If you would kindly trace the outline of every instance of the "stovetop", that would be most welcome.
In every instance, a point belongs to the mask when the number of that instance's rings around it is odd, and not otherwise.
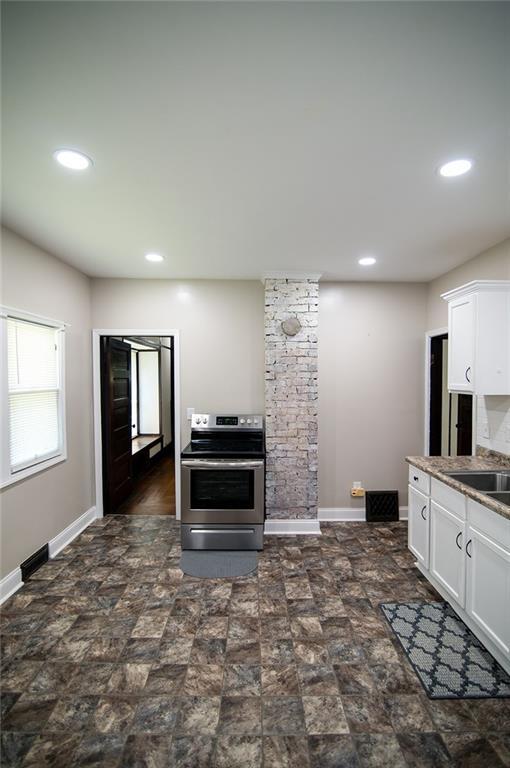
[[[182,458],[263,458],[265,455],[263,433],[259,437],[251,439],[246,438],[240,439],[232,439],[232,435],[219,438],[193,438],[183,450],[181,454]]]
[[[239,416],[215,414],[193,414],[191,436],[191,441],[184,449],[180,455],[185,458],[265,458],[265,446],[263,420],[262,416],[253,416],[249,415]]]

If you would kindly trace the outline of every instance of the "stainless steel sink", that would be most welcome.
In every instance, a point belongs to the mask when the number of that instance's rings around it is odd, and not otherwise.
[[[510,490],[499,492],[487,492],[486,495],[491,498],[492,498],[510,507]]]
[[[459,471],[455,472],[447,472],[446,474],[453,479],[469,486],[486,494],[503,493],[510,492],[510,472],[502,471],[495,472],[495,471]]]

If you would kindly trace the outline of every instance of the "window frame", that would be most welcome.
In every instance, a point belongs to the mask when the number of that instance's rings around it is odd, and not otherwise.
[[[0,359],[1,363],[0,400],[1,441],[0,462],[0,489],[9,486],[67,460],[66,386],[65,349],[65,332],[68,324],[54,319],[10,307],[0,306]],[[59,447],[57,452],[41,460],[15,470],[11,468],[10,453],[9,394],[8,375],[8,342],[7,323],[8,319],[19,320],[52,328],[56,331],[57,356],[58,398]]]

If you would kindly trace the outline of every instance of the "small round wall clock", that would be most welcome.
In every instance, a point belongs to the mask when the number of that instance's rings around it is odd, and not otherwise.
[[[285,335],[290,336],[295,336],[301,329],[301,323],[297,317],[292,317],[282,321],[281,326],[283,331]]]

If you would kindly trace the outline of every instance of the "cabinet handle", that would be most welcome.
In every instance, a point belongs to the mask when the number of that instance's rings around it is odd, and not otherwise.
[[[471,366],[470,366],[466,369],[465,373],[465,377],[468,383],[471,383],[471,380],[468,374],[471,370]]]
[[[456,542],[457,547],[461,550],[462,549],[462,545],[459,544],[459,539],[462,535],[462,532],[457,533]]]
[[[468,549],[471,544],[472,544],[472,540],[471,539],[467,542],[466,547],[466,553],[470,558],[472,557],[469,549]]]
[[[426,519],[425,513],[424,515],[426,509],[426,505],[422,508],[421,513],[423,520],[427,520]]]
[[[413,480],[416,482],[418,482],[418,478],[419,480],[418,476],[413,476]]]

